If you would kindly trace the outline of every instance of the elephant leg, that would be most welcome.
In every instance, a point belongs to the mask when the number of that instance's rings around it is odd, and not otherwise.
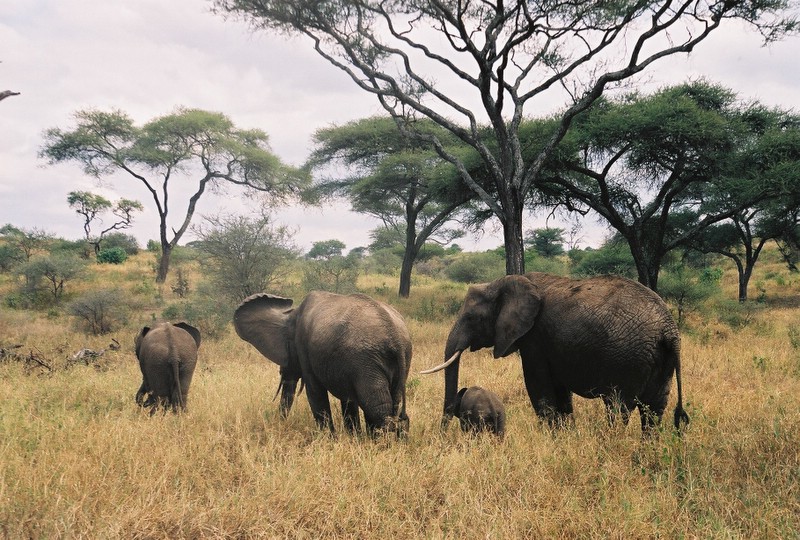
[[[139,389],[136,394],[135,398],[135,402],[141,407],[143,408],[146,396],[150,391],[149,386],[144,378],[143,381]]]
[[[642,399],[638,401],[636,406],[638,407],[640,415],[642,431],[644,435],[649,435],[660,425],[663,414],[667,404],[669,387],[666,392],[660,392],[654,397],[650,399]]]
[[[633,408],[633,406],[624,402],[617,393],[602,396],[602,397],[606,410],[608,425],[612,427],[616,424],[617,416],[621,419],[623,425],[627,425],[630,417],[630,413]]]
[[[354,401],[348,400],[341,400],[342,416],[343,414],[344,425],[348,432],[352,434],[361,434],[361,427],[359,410],[358,406]]]
[[[367,431],[370,435],[375,436],[378,430],[390,429],[394,430],[399,424],[399,419],[393,414],[396,408],[393,403],[388,383],[379,388],[372,387],[357,392],[359,402],[364,412],[365,423],[367,427]]]
[[[540,361],[535,362],[528,358],[523,357],[522,367],[526,389],[535,412],[540,419],[546,420],[552,428],[563,424],[567,417],[572,411],[571,393],[563,389],[557,391],[553,383],[545,364]]]
[[[317,426],[321,429],[328,428],[332,434],[334,429],[331,412],[329,398],[327,390],[319,382],[311,380],[306,380],[306,392],[310,407]]]

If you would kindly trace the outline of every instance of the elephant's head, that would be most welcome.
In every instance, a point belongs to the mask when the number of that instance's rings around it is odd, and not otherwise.
[[[542,298],[537,286],[524,276],[513,275],[504,277],[490,283],[473,286],[469,288],[462,307],[448,337],[445,349],[445,362],[433,368],[423,371],[423,373],[432,373],[446,368],[445,377],[444,425],[452,418],[456,401],[460,355],[467,349],[473,351],[492,346],[495,358],[505,357],[518,349],[517,341],[531,330],[541,307]]]
[[[281,395],[280,412],[285,416],[291,407],[296,389],[297,383],[301,375],[294,353],[294,325],[292,299],[262,293],[253,295],[245,299],[236,310],[234,314],[234,326],[238,335],[245,341],[253,345],[260,353],[280,367],[281,379],[279,390]]]

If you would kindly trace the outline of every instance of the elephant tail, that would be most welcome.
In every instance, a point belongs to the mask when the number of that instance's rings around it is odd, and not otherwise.
[[[675,373],[677,388],[677,404],[674,411],[674,426],[679,432],[681,428],[681,423],[689,424],[690,419],[683,407],[682,389],[681,374],[680,353],[679,345],[673,348],[673,353],[675,361]]]
[[[176,358],[172,358],[170,362],[172,369],[173,378],[171,392],[171,402],[174,411],[179,406],[183,411],[185,408],[185,404],[183,401],[183,396],[180,379],[180,360]]]

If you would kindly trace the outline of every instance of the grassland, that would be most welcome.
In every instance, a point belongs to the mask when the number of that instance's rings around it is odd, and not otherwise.
[[[479,384],[497,391],[509,409],[508,432],[502,443],[488,436],[467,438],[452,424],[446,432],[439,431],[443,375],[419,376],[418,371],[440,360],[451,317],[436,315],[436,307],[463,296],[463,287],[417,278],[409,300],[395,299],[392,278],[367,276],[358,284],[365,292],[388,299],[406,315],[416,348],[407,392],[411,431],[407,441],[355,439],[342,434],[332,437],[315,429],[304,395],[299,398],[288,419],[280,421],[274,396],[279,370],[231,332],[203,343],[186,415],[145,415],[132,401],[141,379],[132,349],[133,334],[172,300],[169,292],[148,285],[146,253],[121,268],[105,266],[84,287],[112,286],[159,298],[141,303],[124,328],[99,338],[74,331],[66,315],[0,308],[0,348],[23,345],[0,363],[0,537],[9,538],[777,538],[800,538],[800,280],[775,264],[758,269],[766,302],[725,315],[709,307],[692,311],[683,338],[683,389],[692,423],[681,439],[668,429],[652,440],[641,439],[636,417],[628,427],[608,428],[600,402],[576,399],[575,427],[550,433],[536,420],[523,387],[518,358],[493,360],[488,352],[469,353],[462,362],[461,384]],[[80,348],[107,349],[101,358],[86,363],[69,360]],[[724,295],[734,297],[733,275],[725,275]],[[107,350],[112,337],[123,345],[118,351]],[[48,370],[30,359],[45,360]]]

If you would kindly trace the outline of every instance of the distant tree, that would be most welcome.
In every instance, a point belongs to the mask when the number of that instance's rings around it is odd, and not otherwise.
[[[105,235],[115,230],[127,229],[132,225],[134,212],[143,210],[142,204],[137,201],[122,198],[114,203],[103,197],[87,191],[73,191],[68,194],[67,200],[70,207],[83,218],[83,225],[86,241],[94,247],[95,256],[101,252],[101,243]],[[96,220],[102,221],[100,215],[109,210],[118,219],[112,224],[99,232],[94,238],[91,233],[92,222]]]
[[[588,276],[608,274],[616,274],[635,279],[636,273],[636,268],[628,246],[623,239],[616,237],[605,242],[599,249],[585,250],[578,259],[572,272],[579,276]]]
[[[778,215],[761,215],[763,208],[744,210],[736,214],[727,222],[719,224],[708,229],[692,243],[693,248],[705,253],[718,253],[732,260],[736,265],[738,276],[738,302],[745,302],[748,297],[748,287],[754,268],[763,249],[767,242],[783,238],[800,223],[800,208]]]
[[[303,287],[307,290],[324,290],[337,293],[351,293],[356,291],[356,283],[359,272],[361,258],[359,252],[353,251],[346,256],[342,254],[347,245],[338,240],[316,241],[306,256],[310,260],[305,263],[303,269]]]
[[[36,253],[45,249],[46,245],[53,238],[45,232],[37,228],[29,229],[21,229],[8,224],[0,228],[0,236],[4,241],[6,246],[10,246],[12,251],[20,256],[20,261],[28,261]]]
[[[639,281],[657,291],[659,270],[668,254],[678,248],[684,248],[706,228],[730,218],[742,210],[787,192],[774,174],[764,174],[754,150],[763,135],[764,123],[777,118],[757,103],[740,104],[732,91],[702,80],[661,90],[649,96],[629,95],[614,101],[601,101],[579,118],[570,137],[564,140],[564,147],[574,146],[573,157],[563,163],[564,173],[552,176],[540,185],[569,208],[595,211],[627,242],[635,264]],[[562,150],[564,157],[571,154]]]
[[[329,260],[334,257],[341,257],[343,252],[347,245],[337,239],[332,239],[330,240],[314,242],[310,251],[306,255],[307,258],[318,260]]]
[[[117,247],[121,248],[129,255],[134,255],[138,254],[140,248],[137,240],[134,236],[120,232],[107,234],[104,238],[103,242],[104,248],[110,248]]]
[[[67,308],[68,312],[76,318],[79,327],[83,330],[94,335],[106,334],[118,328],[125,323],[128,311],[126,302],[120,302],[120,290],[105,288],[91,291],[70,302]]]
[[[532,246],[536,253],[544,257],[550,258],[564,253],[564,229],[558,228],[539,228],[528,231],[526,244]]]
[[[464,221],[463,211],[475,195],[461,179],[456,168],[437,154],[432,144],[404,135],[391,117],[372,117],[337,126],[318,130],[314,137],[316,147],[308,161],[308,166],[314,170],[338,164],[336,177],[316,180],[312,191],[317,197],[336,196],[348,198],[354,211],[374,216],[382,221],[386,230],[395,230],[403,248],[403,260],[400,273],[399,296],[408,297],[410,293],[412,268],[425,243],[431,241],[446,244],[464,235],[465,226],[446,227],[455,220]],[[443,129],[430,122],[425,122],[427,129],[451,146],[450,153],[470,153],[460,141],[444,134]]]
[[[27,293],[34,294],[41,289],[48,291],[54,303],[58,303],[64,292],[65,284],[82,274],[85,268],[85,263],[75,256],[68,254],[57,254],[55,255],[38,255],[32,258],[23,265],[20,270],[25,278]]]
[[[199,240],[192,245],[205,255],[208,264],[203,264],[214,285],[213,289],[222,293],[229,299],[238,302],[253,294],[268,291],[273,288],[287,275],[290,263],[297,255],[297,250],[292,241],[291,231],[285,227],[275,225],[269,216],[264,215],[254,218],[245,216],[205,217],[202,224],[192,228]]]
[[[269,149],[267,136],[263,131],[238,129],[224,114],[194,109],[179,108],[176,112],[150,121],[141,127],[135,126],[131,118],[121,111],[104,112],[92,110],[75,112],[76,127],[70,131],[54,128],[45,131],[45,143],[40,154],[52,164],[73,161],[82,164],[86,173],[99,179],[120,172],[141,183],[151,195],[159,217],[159,237],[161,254],[156,280],[163,283],[168,273],[171,253],[191,223],[199,200],[206,190],[223,190],[225,184],[233,184],[268,194],[274,202],[281,201],[305,182],[305,177],[283,164]],[[190,193],[185,211],[176,226],[170,226],[168,218],[172,217],[170,204],[177,199],[180,185],[173,181],[181,178]],[[193,178],[195,187],[187,187]]]
[[[523,218],[531,189],[537,187],[544,164],[579,114],[601,97],[606,89],[627,81],[659,61],[691,52],[720,27],[736,19],[750,24],[772,41],[798,29],[791,0],[711,0],[611,2],[533,2],[525,0],[447,2],[430,0],[409,1],[343,0],[214,0],[218,10],[242,16],[258,29],[307,37],[316,52],[350,77],[359,88],[375,96],[404,130],[433,143],[439,155],[455,165],[464,180],[499,221],[503,228],[507,274],[524,273]],[[490,177],[494,189],[486,190],[458,154],[451,153],[435,134],[415,131],[415,124],[403,124],[411,112],[436,122],[475,150],[484,165],[477,169]],[[535,152],[526,153],[527,142],[520,132],[524,117],[562,94],[570,101]],[[579,182],[569,187],[581,191]]]

